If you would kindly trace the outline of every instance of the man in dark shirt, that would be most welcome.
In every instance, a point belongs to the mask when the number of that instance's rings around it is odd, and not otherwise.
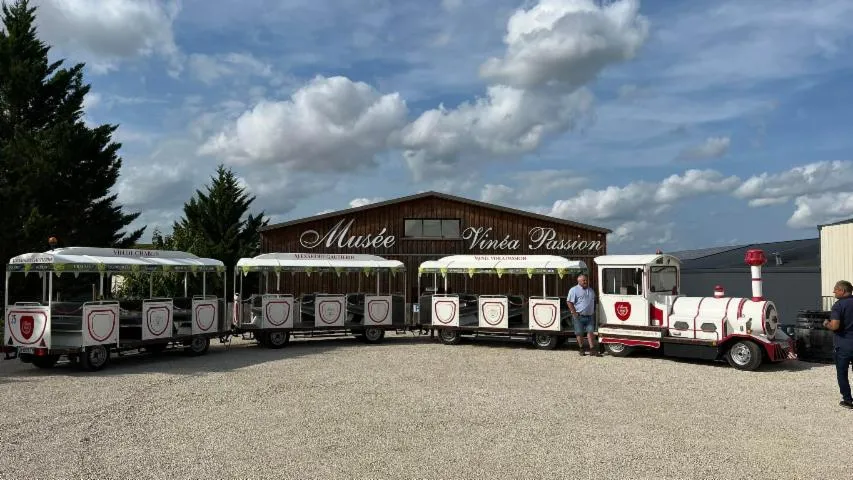
[[[829,320],[824,321],[824,326],[834,332],[834,354],[836,362],[837,380],[842,397],[841,406],[853,409],[853,397],[851,397],[851,389],[848,376],[848,369],[853,361],[853,286],[850,282],[841,280],[835,284],[834,295],[838,300],[832,307]]]

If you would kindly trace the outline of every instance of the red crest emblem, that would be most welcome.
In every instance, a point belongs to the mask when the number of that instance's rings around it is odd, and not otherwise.
[[[24,339],[29,340],[34,332],[34,319],[31,315],[27,315],[20,318],[20,332]]]
[[[630,317],[631,311],[631,307],[630,303],[626,302],[617,302],[615,305],[615,312],[618,319],[622,321],[626,321]]]

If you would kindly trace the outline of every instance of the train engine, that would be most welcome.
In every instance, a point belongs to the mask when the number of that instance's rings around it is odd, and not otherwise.
[[[688,297],[680,294],[680,260],[670,255],[618,255],[598,257],[594,260],[598,266],[600,282],[599,340],[612,355],[625,356],[636,348],[650,348],[662,350],[663,355],[713,360],[726,360],[735,368],[755,371],[764,361],[777,362],[795,357],[793,340],[779,329],[779,313],[774,303],[764,298],[762,292],[761,268],[767,261],[762,250],[748,250],[744,259],[752,270],[752,298],[727,297],[722,287],[716,286],[714,297]]]

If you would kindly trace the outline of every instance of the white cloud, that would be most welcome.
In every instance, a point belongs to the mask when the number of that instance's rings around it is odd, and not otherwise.
[[[225,78],[236,76],[255,76],[265,78],[272,78],[274,74],[272,66],[259,60],[249,53],[231,53],[218,55],[193,54],[189,56],[188,65],[190,72],[203,83],[211,85]]]
[[[550,214],[557,217],[590,221],[607,220],[629,220],[636,217],[639,211],[648,216],[661,213],[677,200],[709,194],[724,193],[732,191],[740,182],[738,178],[733,176],[727,177],[713,170],[688,170],[682,175],[673,174],[660,182],[632,182],[623,187],[609,186],[601,190],[585,189],[572,198],[557,201],[553,204]]]
[[[290,100],[282,101],[264,100],[245,112],[233,123],[205,143],[198,153],[219,156],[236,165],[281,165],[300,171],[350,171],[374,165],[374,156],[388,147],[390,136],[405,124],[407,106],[398,94],[381,94],[364,82],[355,82],[343,77],[326,78],[319,76],[293,94]]]
[[[701,144],[684,150],[679,154],[678,159],[683,160],[697,160],[723,157],[728,151],[731,143],[730,139],[727,135],[726,137],[709,137]]]
[[[714,87],[740,87],[756,85],[761,82],[792,78],[826,69],[846,68],[843,60],[821,63],[815,60],[832,58],[837,44],[851,37],[849,26],[853,20],[853,3],[842,0],[817,0],[810,2],[788,0],[768,3],[737,1],[714,2],[711,9],[683,8],[671,17],[662,19],[656,35],[663,49],[660,53],[668,60],[668,65],[661,69],[662,76],[670,80],[666,90],[699,91]]]
[[[607,238],[608,246],[630,246],[629,250],[635,252],[652,247],[660,247],[674,240],[675,222],[667,222],[640,220],[632,220],[616,225]]]
[[[451,110],[442,106],[425,112],[402,132],[401,141],[407,163],[417,182],[427,175],[450,175],[459,161],[520,155],[538,149],[548,136],[576,128],[581,122],[591,119],[593,96],[582,86],[595,78],[606,66],[632,58],[647,38],[647,20],[638,15],[638,4],[633,0],[625,0],[600,7],[590,0],[541,0],[529,10],[517,10],[509,19],[505,37],[506,49],[504,58],[489,58],[481,66],[480,75],[490,83],[485,96]]]
[[[527,10],[518,10],[509,20],[504,41],[508,48],[503,58],[490,58],[481,67],[481,76],[494,82],[525,89],[558,84],[572,90],[592,81],[607,65],[632,59],[646,40],[648,33],[648,21],[639,14],[639,0],[623,0],[601,6],[592,0],[540,0],[535,6]]]
[[[824,193],[815,195],[798,197],[795,201],[796,209],[787,222],[788,226],[792,228],[807,228],[812,229],[820,225],[853,218],[853,191]]]
[[[472,103],[467,102],[454,109],[448,110],[444,106],[424,112],[419,118],[404,128],[401,134],[401,143],[404,148],[404,157],[418,182],[428,173],[432,175],[448,174],[461,159],[487,155],[492,160],[497,156],[517,155],[535,150],[540,146],[546,136],[572,127],[587,118],[593,103],[592,95],[584,88],[570,94],[556,95],[501,86],[491,86],[487,91],[487,96]]]
[[[830,191],[846,191],[853,190],[853,161],[826,161],[807,164],[796,167],[784,172],[774,174],[764,173],[747,179],[733,194],[739,198],[753,200],[752,206],[783,203],[799,196],[818,194]]]
[[[356,198],[350,201],[349,204],[350,208],[355,208],[371,204],[380,202],[386,200],[382,197],[368,198],[363,197],[361,198]]]
[[[38,8],[36,15],[39,34],[46,42],[61,50],[73,52],[86,61],[95,72],[102,73],[117,69],[122,59],[138,56],[160,55],[170,61],[174,71],[180,71],[179,52],[174,40],[172,26],[180,7],[178,1],[138,0],[41,0],[34,3]]]
[[[550,195],[557,193],[564,194],[575,190],[587,182],[587,179],[573,172],[549,169],[545,170],[516,172],[508,177],[515,182],[515,186],[511,187],[503,184],[487,184],[483,186],[480,196],[482,201],[517,207],[540,203]]]

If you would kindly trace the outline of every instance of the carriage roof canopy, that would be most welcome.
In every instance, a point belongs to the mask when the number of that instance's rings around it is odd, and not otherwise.
[[[259,271],[313,272],[318,271],[368,271],[379,270],[404,271],[405,267],[402,262],[395,260],[389,260],[379,256],[363,254],[321,254],[299,253],[268,253],[249,258],[241,258],[236,266],[245,273]]]
[[[179,251],[82,247],[67,247],[40,253],[27,253],[11,258],[7,266],[7,271],[41,271],[108,272],[165,271],[196,272],[223,272],[225,268],[224,263],[219,260],[199,257],[193,254]]]
[[[552,255],[452,255],[437,260],[422,262],[419,268],[419,273],[464,273],[533,274],[558,273],[562,275],[568,273],[584,273],[588,270],[585,262]]]

